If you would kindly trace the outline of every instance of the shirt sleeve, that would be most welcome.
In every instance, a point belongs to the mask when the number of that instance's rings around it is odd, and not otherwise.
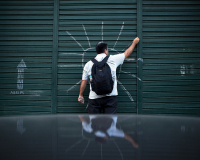
[[[90,133],[94,130],[91,128],[91,123],[89,124],[86,122],[82,122],[82,126],[85,131],[89,133]]]
[[[112,55],[112,59],[115,63],[117,67],[122,64],[123,64],[125,58],[125,54],[123,53],[121,54]]]
[[[88,76],[87,67],[87,63],[84,67],[82,76],[82,80],[88,80]]]
[[[119,137],[123,138],[124,136],[124,132],[123,131],[116,128],[117,118],[118,117],[114,116],[112,117],[113,121],[113,124],[112,122],[111,126],[107,131],[108,135],[111,136],[115,137]]]
[[[117,129],[112,129],[107,131],[108,134],[111,138],[111,136],[116,137],[118,137],[123,138],[124,136],[124,132],[123,131],[116,128]]]

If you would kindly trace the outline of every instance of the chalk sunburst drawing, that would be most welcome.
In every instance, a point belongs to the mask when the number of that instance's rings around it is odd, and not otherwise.
[[[83,47],[75,38],[69,31],[66,31],[66,32],[77,44],[82,50],[83,53],[82,54],[78,53],[65,53],[68,54],[72,54],[83,57],[82,58],[82,64],[80,65],[74,65],[69,67],[84,67],[84,57],[87,53],[87,51],[92,50],[94,50],[95,53],[95,47],[92,47],[88,36],[87,33],[85,26],[82,23],[83,30],[87,39],[89,47],[85,49]],[[119,81],[120,74],[123,73],[128,75],[134,78],[136,78],[141,81],[141,79],[136,76],[137,75],[130,73],[132,72],[127,72],[122,69],[122,65],[120,65],[119,72],[117,75],[117,79],[118,78],[117,82],[129,98],[131,102],[134,102],[134,100],[132,96],[128,90],[123,84],[121,81]],[[124,22],[123,21],[121,28],[119,32],[119,34],[113,47],[111,48],[108,48],[109,51],[113,51],[117,53],[116,54],[122,53],[130,46],[132,42],[128,45],[122,50],[120,52],[115,49],[119,40],[120,36],[123,31],[124,26]],[[67,90],[67,93],[75,88],[75,87],[81,83],[81,80],[80,80],[77,82]],[[103,27],[104,23],[102,21],[101,33],[101,37],[102,37],[101,41],[103,41]],[[127,58],[126,61],[135,61],[135,59],[133,58]],[[108,46],[109,47],[109,43]]]

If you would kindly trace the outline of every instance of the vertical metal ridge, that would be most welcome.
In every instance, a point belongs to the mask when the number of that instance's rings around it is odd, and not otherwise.
[[[137,78],[138,76],[137,83],[137,114],[142,114],[142,79],[143,81],[142,74],[143,59],[142,52],[142,42],[143,44],[142,39],[142,5],[143,1],[141,0],[137,0],[137,35],[140,39],[140,41],[137,45]]]
[[[54,11],[53,28],[53,44],[52,61],[52,92],[51,109],[51,114],[56,114],[57,112],[57,67],[58,51],[58,30],[59,14],[59,0],[54,0]]]

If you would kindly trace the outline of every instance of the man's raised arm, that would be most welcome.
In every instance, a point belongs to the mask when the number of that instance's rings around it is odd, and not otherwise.
[[[131,45],[124,53],[125,55],[125,60],[129,55],[130,57],[130,55],[133,51],[137,43],[138,44],[139,43],[139,39],[137,36],[133,41]]]

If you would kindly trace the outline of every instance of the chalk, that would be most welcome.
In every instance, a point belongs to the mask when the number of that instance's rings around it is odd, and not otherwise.
[[[69,55],[82,55],[84,54],[74,53],[60,53],[62,54],[66,55],[64,54]]]
[[[65,152],[68,152],[70,150],[83,141],[83,139],[82,139],[78,141],[73,145],[71,146],[67,149],[66,150]]]
[[[90,49],[91,47],[90,42],[88,37],[87,34],[86,30],[83,24],[82,25],[85,32],[85,34],[87,38],[89,45]]]
[[[102,37],[102,43],[103,41],[103,20],[102,23],[102,35],[101,33]]]
[[[119,152],[122,159],[123,160],[123,155],[119,147],[115,141],[116,140],[113,140],[114,143],[117,147]]]
[[[23,62],[23,58],[20,63],[19,63],[17,67],[18,69],[17,85],[17,89],[21,90],[22,88],[23,90],[23,82],[24,74],[24,70],[26,67],[26,65],[24,61]]]
[[[84,49],[80,43],[72,36],[71,35],[68,31],[66,31],[69,36],[83,49],[84,52]]]
[[[140,78],[135,75],[130,73],[130,72],[121,71],[121,72],[129,75],[136,78],[141,81],[142,81]]]
[[[80,81],[76,83],[77,84],[73,86],[67,90],[67,92],[71,90],[79,84],[80,84],[82,80],[80,80]]]
[[[124,21],[121,28],[121,29],[116,42],[115,41],[115,45],[113,47],[114,49],[118,41],[124,27]]]
[[[122,89],[126,92],[129,97],[131,101],[134,101],[131,95],[126,89],[123,85],[118,79],[117,81],[120,85]]]
[[[83,157],[85,152],[89,145],[90,141],[91,140],[89,140],[82,154],[82,158]]]
[[[69,68],[74,67],[82,67],[82,65],[58,65],[58,67],[68,67],[66,68],[71,67]]]
[[[124,60],[129,61],[135,61],[135,58],[127,58]]]

